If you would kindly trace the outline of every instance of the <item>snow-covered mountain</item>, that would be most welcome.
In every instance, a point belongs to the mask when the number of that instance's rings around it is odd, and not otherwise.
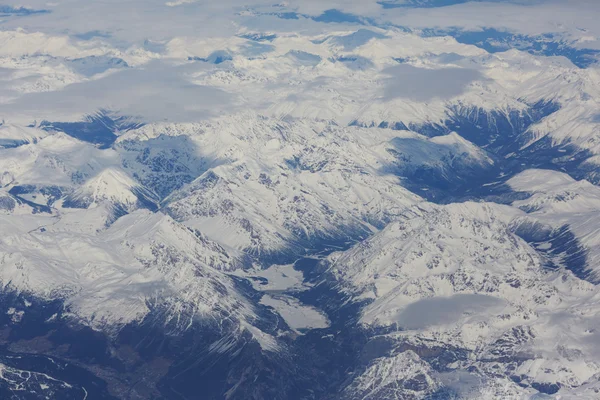
[[[155,195],[136,182],[123,171],[115,168],[106,168],[97,175],[85,182],[66,198],[63,202],[63,207],[82,208],[89,208],[103,202],[108,202],[127,211],[131,211],[144,206],[152,208],[156,202]]]
[[[599,9],[595,3],[439,0],[257,3],[147,0],[86,3],[32,0],[26,6],[11,0],[0,6],[0,398],[167,399],[468,399],[597,399],[600,392],[600,356],[597,349],[600,269],[600,140]]]
[[[600,210],[600,189],[585,180],[576,181],[565,173],[554,171],[533,169],[524,171],[506,182],[515,191],[528,193],[530,197],[515,201],[513,205],[527,212],[527,216],[519,219],[516,224],[523,226],[523,230],[533,238],[537,232],[537,247],[547,252],[556,258],[558,263],[565,263],[576,275],[593,282],[598,282],[598,266],[600,262],[600,232],[597,222],[597,217]],[[533,227],[528,231],[527,227]]]
[[[333,242],[352,239],[367,234],[386,223],[406,206],[420,199],[400,186],[398,177],[385,172],[385,166],[390,163],[391,156],[380,150],[392,136],[386,131],[378,137],[365,130],[302,122],[285,122],[251,116],[229,126],[237,128],[223,129],[225,121],[205,128],[198,136],[192,136],[198,148],[205,149],[212,158],[223,161],[168,197],[165,202],[168,211],[173,217],[205,232],[220,243],[236,249],[264,255],[310,246],[321,241]]]
[[[227,277],[216,270],[233,268],[236,261],[217,245],[159,213],[139,211],[118,219],[109,229],[95,235],[41,228],[28,231],[3,231],[1,279],[4,285],[15,290],[33,293],[46,299],[63,299],[69,303],[73,313],[93,324],[123,324],[141,319],[149,312],[148,304],[165,292],[172,314],[169,318],[183,318],[182,313],[190,317],[197,314],[206,318],[213,313],[232,313],[234,309],[242,314],[251,312],[251,307],[238,295]],[[232,304],[225,303],[225,297],[214,295],[218,292],[231,291]]]
[[[585,385],[594,381],[599,368],[592,344],[587,338],[590,332],[587,324],[596,325],[597,302],[594,285],[579,280],[569,272],[548,271],[544,267],[544,259],[524,241],[511,232],[508,223],[519,211],[484,203],[466,203],[443,206],[420,205],[377,234],[347,251],[331,255],[326,263],[328,272],[337,280],[339,289],[353,302],[364,302],[360,322],[373,327],[372,346],[376,355],[356,376],[345,390],[351,398],[386,398],[393,395],[422,398],[436,392],[468,398],[481,398],[484,392],[493,397],[527,396],[539,392],[550,394],[580,390],[586,392]],[[465,386],[456,387],[453,379],[465,380]]]
[[[25,144],[36,142],[46,136],[45,132],[32,128],[18,126],[2,125],[0,128],[0,145],[2,148],[11,147],[16,147]]]

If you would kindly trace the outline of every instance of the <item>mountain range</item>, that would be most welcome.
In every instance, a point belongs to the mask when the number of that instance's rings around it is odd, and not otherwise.
[[[494,31],[498,26],[451,28],[437,24],[440,13],[475,15],[489,8],[513,17],[518,10],[564,16],[547,3],[495,1],[396,1],[328,7],[305,3],[213,5],[192,1],[143,3],[136,0],[121,5],[132,19],[108,21],[108,4],[74,5],[67,3],[0,6],[0,269],[0,397],[10,399],[424,399],[600,399],[600,356],[597,352],[600,308],[600,81],[596,50],[597,32],[569,21],[559,30],[522,31]],[[160,18],[171,19],[172,31],[159,27]],[[90,13],[100,15],[82,27],[81,17]]]

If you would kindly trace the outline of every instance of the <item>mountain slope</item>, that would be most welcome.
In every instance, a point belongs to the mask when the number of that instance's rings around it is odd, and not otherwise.
[[[94,236],[65,232],[22,232],[4,236],[2,240],[2,266],[1,279],[3,284],[16,290],[32,293],[47,299],[64,299],[76,315],[97,326],[123,324],[140,320],[149,312],[148,303],[159,299],[170,307],[165,318],[215,317],[235,310],[242,316],[251,313],[251,308],[234,288],[231,280],[217,270],[232,268],[236,261],[229,256],[217,245],[189,231],[164,215],[139,211],[121,218],[107,230]]]
[[[234,124],[228,119],[221,119],[213,124],[186,126],[179,132],[189,137],[208,160],[222,160],[194,181],[168,197],[165,202],[168,212],[178,220],[199,228],[213,239],[225,245],[254,254],[265,255],[312,246],[319,241],[335,242],[349,240],[363,236],[384,225],[420,198],[402,187],[409,179],[424,171],[439,177],[446,185],[461,176],[474,175],[493,167],[494,162],[488,155],[457,135],[431,139],[412,132],[353,127],[341,128],[331,124],[305,120],[281,121],[247,114],[236,116]],[[137,131],[131,131],[122,140],[135,135],[154,136],[160,133],[145,127]]]
[[[548,272],[543,268],[544,260],[521,239],[510,232],[509,222],[520,211],[489,204],[466,203],[441,206],[425,204],[415,207],[379,233],[345,252],[332,254],[324,266],[337,282],[335,287],[351,301],[363,304],[360,322],[372,327],[371,347],[380,358],[361,368],[346,391],[353,396],[365,396],[362,388],[369,387],[371,393],[404,393],[408,397],[425,398],[430,391],[442,396],[458,395],[462,398],[477,398],[485,391],[494,396],[522,396],[539,392],[552,394],[561,390],[583,390],[589,378],[592,382],[600,367],[596,360],[584,326],[598,324],[595,314],[598,304],[594,286],[580,281],[568,272]],[[417,393],[412,392],[402,376],[383,381],[373,370],[410,367],[398,360],[399,353],[408,358],[412,353],[413,363],[427,363],[421,369]],[[457,379],[462,374],[474,382],[454,388],[448,380]]]
[[[82,208],[87,208],[95,206],[102,202],[107,202],[128,212],[140,207],[146,207],[152,209],[156,209],[156,196],[142,186],[124,173],[124,171],[114,168],[107,168],[80,186],[72,193],[67,196],[62,203],[63,207]]]
[[[536,223],[547,227],[548,233],[544,234],[544,228],[540,229],[543,234],[536,239],[538,246],[557,258],[558,263],[563,263],[580,277],[597,283],[599,278],[598,266],[600,262],[600,230],[596,222],[600,206],[600,189],[585,180],[577,181],[562,172],[546,170],[530,169],[519,174],[507,181],[508,185],[515,191],[528,194],[528,198],[515,201],[513,205],[527,212],[527,217],[518,222],[526,226]],[[535,232],[525,230],[530,236]]]

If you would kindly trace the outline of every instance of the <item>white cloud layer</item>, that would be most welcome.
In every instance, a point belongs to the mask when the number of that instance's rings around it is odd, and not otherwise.
[[[523,80],[524,75],[501,82],[482,73],[481,60],[472,59],[486,52],[473,46],[458,44],[451,38],[426,40],[403,34],[398,26],[418,27],[460,27],[479,30],[482,26],[533,34],[552,32],[573,41],[572,47],[600,48],[600,4],[592,0],[566,1],[559,0],[471,2],[445,7],[423,8],[385,8],[375,0],[357,1],[310,1],[291,0],[278,3],[266,0],[256,0],[250,3],[237,0],[168,2],[164,0],[93,1],[61,0],[51,3],[40,0],[31,0],[26,7],[49,12],[22,16],[6,16],[0,23],[0,117],[13,121],[30,122],[34,120],[73,120],[102,108],[152,121],[194,121],[246,108],[283,115],[335,118],[342,123],[350,122],[372,105],[359,104],[366,100],[387,103],[402,100],[422,102],[441,101],[464,95],[473,83],[488,85],[494,82],[511,88]],[[394,60],[419,54],[420,62],[398,65]],[[22,7],[20,1],[7,0],[7,6]],[[326,10],[337,10],[319,18]],[[248,41],[243,35],[256,35]]]
[[[77,119],[80,115],[93,113],[99,109],[108,109],[149,122],[165,120],[186,121],[200,120],[232,108],[234,97],[218,88],[192,83],[186,76],[187,70],[185,66],[178,67],[159,61],[153,61],[143,67],[132,69],[125,69],[96,80],[89,80],[69,85],[62,90],[26,94],[11,103],[0,106],[1,111],[14,115],[36,116],[40,119],[60,121]]]

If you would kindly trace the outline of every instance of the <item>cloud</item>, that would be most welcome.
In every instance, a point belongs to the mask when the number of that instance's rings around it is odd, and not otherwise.
[[[135,67],[154,57],[205,56],[216,50],[226,50],[248,58],[259,59],[288,53],[309,70],[327,58],[327,53],[302,40],[304,35],[313,34],[331,38],[347,53],[334,54],[330,59],[340,61],[333,67],[325,62],[315,71],[326,77],[342,71],[340,75],[368,69],[378,73],[383,64],[377,52],[388,44],[371,46],[372,41],[384,42],[386,36],[395,37],[394,27],[386,32],[338,23],[320,22],[315,18],[281,19],[273,14],[289,12],[314,16],[351,14],[376,20],[388,28],[390,23],[411,26],[445,26],[474,27],[485,25],[516,27],[519,23],[525,30],[538,23],[549,29],[561,30],[563,20],[568,28],[591,25],[600,7],[586,0],[580,2],[590,6],[588,11],[578,3],[567,7],[559,2],[547,1],[533,5],[481,2],[427,9],[385,9],[375,0],[281,1],[255,0],[249,3],[236,0],[187,2],[170,8],[165,0],[142,0],[87,2],[80,0],[60,0],[51,4],[43,0],[32,0],[27,4],[35,9],[50,9],[49,13],[5,19],[0,25],[8,39],[2,49],[9,56],[38,54],[41,50],[57,59],[48,61],[37,70],[32,67],[32,76],[19,77],[23,82],[7,79],[0,81],[0,102],[19,94],[23,85],[55,91],[46,93],[31,93],[0,106],[0,116],[22,115],[37,119],[64,119],[106,108],[140,116],[147,120],[197,120],[233,108],[239,98],[218,88],[196,85],[188,81],[186,67],[156,61],[141,68],[126,68],[125,64]],[[399,98],[426,101],[436,98],[447,99],[461,94],[473,82],[484,78],[477,70],[454,68],[428,69],[399,65],[384,70],[383,88],[379,94],[384,101]],[[279,36],[279,32],[292,32],[297,35],[296,43],[277,39],[272,42],[249,42],[234,48],[216,46],[243,40],[236,35],[259,32]],[[108,65],[124,68],[101,79],[69,85],[59,92],[55,89],[105,70]],[[270,98],[259,90],[273,84],[269,81],[253,92],[240,92],[240,96],[249,97],[258,92],[258,105]],[[300,77],[289,98],[302,98],[302,83],[308,81],[307,74]],[[438,56],[438,62],[460,62],[461,55],[448,53]],[[241,67],[253,78],[253,70],[260,62],[250,60]],[[168,43],[183,42],[179,54],[170,53]],[[356,90],[345,84],[335,89],[343,94]],[[61,56],[69,60],[50,74],[48,67],[55,68]],[[316,91],[307,95],[315,101],[327,97]],[[189,51],[193,43],[198,43],[199,53],[206,50],[206,55]],[[283,90],[290,90],[286,79],[281,79]],[[200,62],[192,68],[213,68]],[[11,7],[19,6],[17,0],[7,0]],[[141,48],[160,54],[147,55]],[[43,31],[38,41],[33,35]],[[274,68],[271,76],[282,73]],[[8,73],[0,70],[0,79]],[[407,41],[407,51],[413,45]],[[268,68],[275,63],[263,63]],[[85,77],[72,76],[77,72]],[[352,105],[344,105],[348,111]],[[233,91],[240,89],[231,85]]]
[[[419,68],[408,65],[398,65],[384,70],[383,73],[389,75],[389,78],[385,79],[385,86],[383,96],[385,101],[397,98],[405,98],[417,101],[428,101],[434,98],[446,99],[454,97],[463,93],[465,89],[471,82],[484,78],[478,71],[470,69],[458,68],[451,68],[431,69]]]
[[[359,29],[359,30],[348,35],[343,36],[339,36],[332,39],[332,42],[337,44],[343,47],[347,51],[355,49],[366,44],[373,39],[383,39],[387,37],[380,33],[365,29]]]
[[[407,329],[421,329],[431,326],[449,324],[457,322],[463,317],[463,314],[469,314],[470,316],[487,313],[492,309],[501,307],[505,304],[503,300],[491,296],[475,294],[457,294],[450,297],[438,297],[419,300],[407,306],[397,317],[398,324]]]
[[[518,2],[507,1],[493,2],[469,2],[446,7],[410,9],[404,8],[397,8],[387,9],[381,16],[388,22],[403,26],[416,27],[462,28],[472,30],[484,27],[492,27],[498,29],[506,29],[520,33],[533,35],[545,33],[556,32],[577,36],[582,36],[591,34],[600,35],[600,26],[597,22],[600,17],[600,2],[593,0],[566,1],[562,0],[525,0]]]
[[[457,27],[476,29],[484,26],[509,29],[524,33],[533,34],[545,32],[566,32],[572,35],[586,36],[590,33],[600,35],[600,25],[596,24],[600,16],[600,2],[593,0],[566,1],[562,0],[510,0],[471,2],[445,7],[423,8],[384,8],[379,0],[291,0],[276,2],[265,0],[254,0],[250,2],[238,0],[205,1],[131,0],[124,1],[108,0],[101,1],[61,0],[50,3],[44,0],[31,0],[27,3],[33,10],[49,9],[48,13],[8,18],[0,22],[4,30],[23,28],[29,31],[43,31],[50,34],[67,34],[85,38],[94,36],[93,32],[101,32],[104,40],[127,47],[134,43],[138,44],[147,39],[156,41],[167,40],[174,37],[229,37],[245,26],[256,29],[300,32],[304,30],[327,30],[337,25],[335,15],[355,16],[360,19],[376,20],[387,27],[391,24],[413,27]],[[291,13],[311,16],[322,22],[307,18],[295,20],[279,20],[273,15]],[[17,8],[21,5],[21,0],[5,0],[6,7]],[[348,20],[349,24],[358,25]]]
[[[138,117],[146,122],[166,120],[180,122],[195,121],[212,116],[232,107],[235,102],[235,97],[217,88],[194,84],[187,79],[188,73],[209,67],[200,62],[193,65],[175,66],[164,62],[154,61],[140,68],[122,70],[111,74],[100,79],[72,84],[59,91],[26,94],[11,103],[0,105],[0,115],[17,115],[24,119],[35,120],[45,119],[52,121],[76,120],[82,116],[103,109],[113,110],[124,115]]]

